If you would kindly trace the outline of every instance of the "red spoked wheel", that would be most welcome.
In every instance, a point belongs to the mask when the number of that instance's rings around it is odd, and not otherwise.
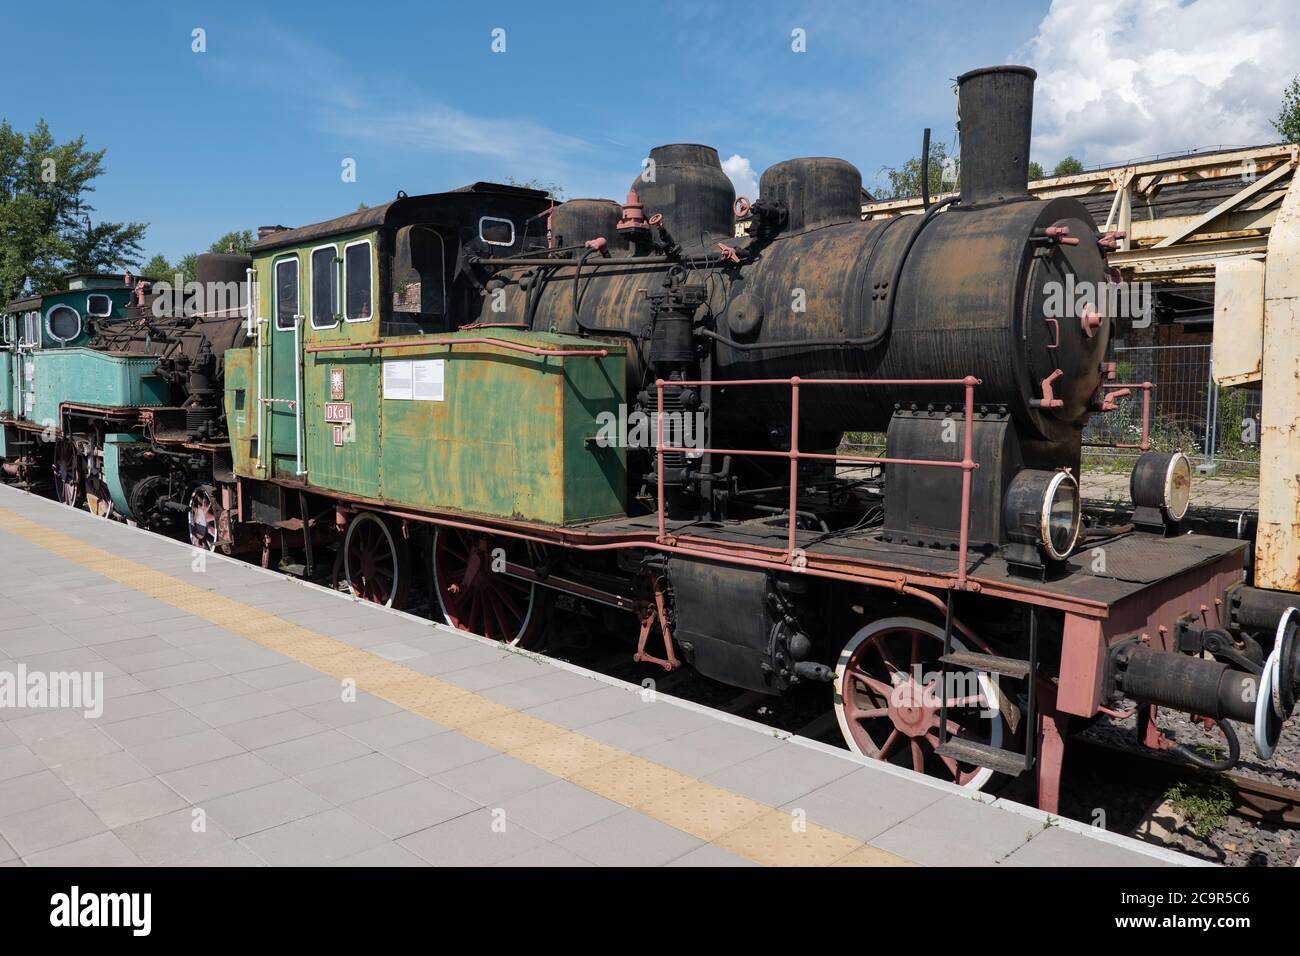
[[[188,504],[188,531],[191,544],[196,548],[212,551],[216,550],[219,538],[219,522],[221,510],[216,489],[209,485],[200,485],[191,493]]]
[[[433,543],[433,582],[437,600],[434,610],[450,626],[513,645],[530,646],[544,629],[549,592],[534,583],[509,574],[502,565],[516,562],[528,566],[517,544],[495,540],[483,534],[439,526],[435,532]]]
[[[371,512],[360,512],[350,521],[344,540],[344,569],[346,580],[353,595],[370,602],[393,607],[402,607],[410,579],[409,548],[405,539],[383,517]]]
[[[69,507],[78,507],[82,497],[82,486],[80,458],[74,445],[69,441],[60,440],[56,445],[53,465],[55,492],[57,499]]]
[[[835,711],[845,742],[855,752],[918,772],[936,776],[970,789],[984,789],[994,771],[937,754],[942,696],[938,685],[943,642],[943,630],[928,622],[906,616],[878,620],[858,631],[843,650],[836,670]],[[947,704],[948,736],[1001,748],[1004,730],[997,679],[988,674],[952,668],[948,669]],[[951,647],[957,652],[968,648],[954,636]]]

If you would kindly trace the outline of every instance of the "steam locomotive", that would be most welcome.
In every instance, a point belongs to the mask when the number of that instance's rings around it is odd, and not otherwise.
[[[653,149],[623,202],[584,198],[556,204],[539,191],[488,183],[395,201],[307,227],[264,227],[250,256],[202,256],[195,298],[143,284],[89,335],[53,340],[9,338],[10,402],[2,411],[6,473],[25,482],[52,473],[62,500],[187,536],[196,547],[256,553],[306,575],[329,574],[363,600],[427,611],[435,619],[512,644],[540,645],[558,605],[597,620],[629,614],[637,661],[775,695],[824,684],[849,749],[971,787],[1034,770],[1041,807],[1055,810],[1065,735],[1121,697],[1136,701],[1144,743],[1168,747],[1154,719],[1159,706],[1191,712],[1220,727],[1236,759],[1235,720],[1251,724],[1261,752],[1270,752],[1300,686],[1294,610],[1246,587],[1244,542],[1187,531],[1191,470],[1184,455],[1145,450],[1132,474],[1134,513],[1125,524],[1084,511],[1078,488],[1083,424],[1139,385],[1113,381],[1105,297],[1068,316],[1053,315],[1046,302],[1062,285],[1106,287],[1108,239],[1075,199],[1033,200],[1026,191],[1034,71],[996,66],[960,76],[961,196],[914,216],[862,221],[860,173],[843,159],[795,159],[767,169],[756,200],[737,199],[712,147],[682,144]],[[845,455],[845,432],[884,432],[884,455]],[[19,392],[26,375],[59,399],[41,420]],[[86,396],[77,385],[96,364],[111,363],[114,387]],[[212,302],[211,287],[234,288],[233,298]]]

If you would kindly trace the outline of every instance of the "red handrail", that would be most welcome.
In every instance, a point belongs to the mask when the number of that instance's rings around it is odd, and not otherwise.
[[[415,348],[420,347],[465,344],[483,344],[539,356],[583,356],[606,357],[609,353],[607,349],[562,349],[531,346],[497,338],[496,337],[445,337],[407,341],[393,340],[313,346],[304,350],[309,353],[360,350],[381,350],[393,348]]]
[[[664,477],[664,454],[668,452],[684,452],[763,457],[784,457],[789,459],[790,477],[787,542],[783,557],[783,563],[797,568],[796,532],[798,484],[798,462],[805,459],[826,461],[931,466],[963,469],[959,541],[959,563],[956,587],[966,588],[971,486],[971,473],[980,466],[973,461],[973,432],[974,389],[981,381],[972,375],[956,379],[802,379],[798,377],[766,379],[714,380],[656,380],[657,409],[656,440],[657,502],[658,515],[657,544],[671,544],[666,528]],[[860,456],[802,452],[798,449],[800,387],[820,385],[964,386],[964,445],[962,461],[956,461]],[[665,445],[663,433],[664,387],[670,385],[695,387],[712,386],[788,385],[791,389],[790,448],[786,451],[749,449],[687,448]]]
[[[1105,407],[1107,403],[1131,393],[1135,389],[1142,391],[1142,428],[1140,443],[1081,442],[1084,447],[1131,449],[1137,449],[1144,452],[1151,448],[1150,435],[1151,396],[1154,385],[1150,380],[1139,383],[1103,383],[1102,388],[1118,390],[1116,394],[1105,399],[1102,408],[1103,412],[1116,410],[1116,406]]]

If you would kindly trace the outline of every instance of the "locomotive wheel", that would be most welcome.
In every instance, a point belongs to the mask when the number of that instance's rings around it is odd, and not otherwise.
[[[343,544],[345,577],[353,595],[364,600],[390,607],[401,607],[409,584],[410,574],[409,548],[406,541],[380,516],[371,512],[360,512],[350,521]]]
[[[215,552],[218,543],[221,511],[216,490],[211,485],[200,485],[191,493],[188,504],[188,528],[190,543],[196,548]]]
[[[433,583],[437,598],[435,612],[440,612],[443,621],[453,627],[516,646],[532,646],[544,628],[547,604],[551,598],[550,592],[531,582],[523,581],[492,569],[494,549],[506,545],[481,534],[440,527],[435,530],[433,545]]]
[[[951,781],[967,789],[983,789],[993,775],[992,769],[970,765],[937,754],[941,698],[937,685],[943,644],[943,629],[925,621],[908,617],[892,617],[876,621],[860,629],[842,651],[836,671],[835,712],[845,743],[857,753]],[[988,674],[952,669],[948,674],[975,676],[976,685],[960,692],[954,688],[948,699],[948,735],[1001,748],[1004,730],[998,685]],[[956,652],[968,649],[955,635],[951,645]]]
[[[67,441],[59,441],[55,448],[53,469],[56,497],[64,504],[70,507],[78,507],[82,499],[81,472],[78,455],[74,445]]]

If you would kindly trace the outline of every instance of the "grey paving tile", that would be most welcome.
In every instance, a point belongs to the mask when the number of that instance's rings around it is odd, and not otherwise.
[[[386,701],[368,694],[361,693],[354,701],[344,701],[337,698],[327,701],[302,707],[300,711],[325,725],[337,728],[397,712],[400,708]]]
[[[192,709],[204,705],[252,694],[256,688],[234,676],[222,676],[167,688],[158,692],[158,696],[176,705]]]
[[[0,819],[35,808],[65,800],[74,796],[71,790],[50,770],[42,769],[37,772],[9,779],[0,784]]]
[[[30,749],[50,765],[56,765],[71,761],[100,756],[120,750],[120,745],[97,726],[88,726],[53,737],[45,737],[32,741],[29,745]]]
[[[446,728],[417,714],[405,711],[398,712],[363,721],[344,725],[340,728],[342,733],[368,744],[375,749],[382,749],[447,732]]]
[[[195,716],[215,727],[221,728],[288,711],[290,706],[279,700],[266,691],[255,691],[251,693],[226,698],[192,706],[190,710]]]
[[[1031,840],[1002,861],[1004,865],[1036,867],[1049,866],[1092,867],[1158,867],[1164,861],[1143,854],[1134,849],[1118,846],[1057,827],[1051,827],[1039,831]]]
[[[976,866],[996,864],[1029,841],[1043,827],[1038,821],[991,807],[978,801],[954,795],[944,797],[870,840],[870,844],[926,866]]]
[[[7,863],[18,858],[17,851],[6,841],[0,836],[0,864]]]
[[[247,848],[234,841],[228,841],[169,864],[180,867],[264,867],[268,865]]]
[[[522,867],[538,867],[542,868],[563,867],[590,867],[594,865],[571,851],[552,843],[544,843],[539,846],[493,865],[499,868]]]
[[[131,675],[145,687],[152,689],[161,689],[220,676],[226,673],[206,661],[196,661],[191,663],[181,664],[143,672]]]
[[[117,662],[123,660],[129,660],[149,653],[174,651],[175,647],[159,636],[150,635],[112,642],[98,649],[98,653],[110,662]]]
[[[866,841],[949,795],[944,791],[921,781],[899,776],[877,767],[862,767],[786,804],[784,810],[803,809],[811,821],[850,836]]]
[[[630,752],[717,724],[716,719],[669,703],[660,702],[645,705],[626,714],[585,726],[581,729],[584,735]]]
[[[486,806],[497,806],[506,799],[554,782],[557,778],[539,769],[505,754],[497,755],[438,774],[434,780]]]
[[[858,765],[843,758],[826,754],[796,744],[784,743],[777,747],[709,775],[705,780],[773,807],[795,799],[858,769]]]
[[[542,838],[521,826],[510,826],[507,820],[502,830],[499,817],[486,807],[401,838],[398,844],[435,866],[483,866],[493,864],[519,856],[543,845]]]
[[[89,723],[82,710],[64,709],[43,709],[36,712],[7,721],[6,726],[19,740],[29,744],[38,739],[58,736],[62,734],[83,729],[94,724]]]
[[[581,728],[632,712],[646,706],[638,694],[620,687],[604,686],[584,694],[540,705],[526,712],[532,716],[572,729]]]
[[[430,780],[420,780],[400,787],[389,789],[344,805],[349,812],[391,838],[399,838],[476,810],[479,804]]]
[[[21,745],[0,750],[0,783],[45,770],[46,766],[40,758],[25,746]]]
[[[171,789],[154,778],[146,778],[109,789],[99,790],[85,795],[82,800],[110,829],[147,819],[182,808],[187,803]]]
[[[556,840],[559,845],[598,865],[605,866],[656,866],[663,865],[703,845],[703,841],[632,810],[626,810]]]
[[[755,867],[759,865],[713,844],[705,844],[665,864],[668,867]]]
[[[320,677],[320,672],[298,662],[291,662],[243,673],[238,679],[257,689],[266,689],[283,687]]]
[[[431,865],[405,848],[391,842],[386,842],[369,850],[335,861],[331,866],[342,867],[426,867]]]
[[[405,666],[428,675],[437,676],[445,675],[458,670],[504,660],[508,653],[497,647],[483,645],[462,640],[461,646],[423,657],[402,662]]]
[[[177,704],[161,693],[152,691],[122,696],[111,696],[105,701],[103,714],[99,721],[100,725],[107,725],[123,721],[177,709]]]
[[[236,839],[331,808],[329,802],[311,792],[295,781],[282,780],[208,801],[205,808],[209,816],[226,832]]]
[[[118,659],[114,662],[126,672],[132,674],[164,668],[183,665],[194,662],[195,658],[185,651],[170,645],[165,649]]]
[[[320,866],[388,844],[388,839],[381,833],[342,809],[330,809],[256,833],[241,840],[241,844],[272,866]]]
[[[238,722],[222,728],[222,732],[232,740],[249,750],[265,747],[317,733],[325,729],[325,725],[303,712],[290,710]]]
[[[161,774],[158,779],[191,803],[198,804],[229,794],[263,785],[281,779],[284,774],[254,754],[240,753],[234,755]]]
[[[413,770],[379,753],[371,753],[302,774],[297,779],[307,789],[333,803],[342,804],[420,780],[420,775]]]
[[[780,746],[780,739],[745,728],[719,722],[712,726],[643,748],[636,752],[641,756],[692,776],[702,777],[746,760]]]
[[[82,839],[104,831],[105,827],[98,817],[78,799],[72,798],[50,803],[0,818],[0,835],[23,857]]]
[[[121,750],[99,756],[66,761],[50,769],[79,797],[100,790],[112,788],[153,776],[153,772],[128,752]]]
[[[552,669],[548,664],[520,654],[510,654],[503,659],[480,665],[452,671],[444,675],[447,681],[466,690],[476,692],[488,688],[530,679],[540,676]]]
[[[141,865],[141,861],[113,832],[103,832],[31,855],[26,860],[27,865],[35,867],[53,866],[74,867],[128,867]]]
[[[287,775],[299,775],[361,756],[372,751],[370,747],[333,729],[256,750],[255,754]]]
[[[163,773],[230,756],[241,752],[245,749],[216,730],[206,730],[197,733],[165,740],[151,742],[129,748],[132,754],[155,773]]]
[[[121,827],[114,831],[124,844],[145,863],[151,865],[174,865],[187,858],[193,858],[200,854],[214,851],[228,845],[234,845],[234,841],[211,820],[191,809],[183,809]]]
[[[446,771],[495,756],[498,752],[483,744],[455,733],[446,733],[383,749],[384,754],[425,776],[435,776]]]
[[[549,784],[504,800],[501,805],[507,820],[520,824],[548,840],[554,840],[578,830],[595,822],[623,811],[623,806],[579,787],[565,780],[558,780]]]
[[[188,735],[207,729],[208,725],[198,717],[184,710],[174,710],[143,716],[106,725],[105,732],[122,746],[129,749],[142,744]]]
[[[343,684],[335,678],[321,675],[314,671],[311,679],[296,682],[282,686],[268,688],[267,694],[291,707],[299,708],[326,702],[342,701]],[[263,672],[257,671],[246,675],[245,678]]]

